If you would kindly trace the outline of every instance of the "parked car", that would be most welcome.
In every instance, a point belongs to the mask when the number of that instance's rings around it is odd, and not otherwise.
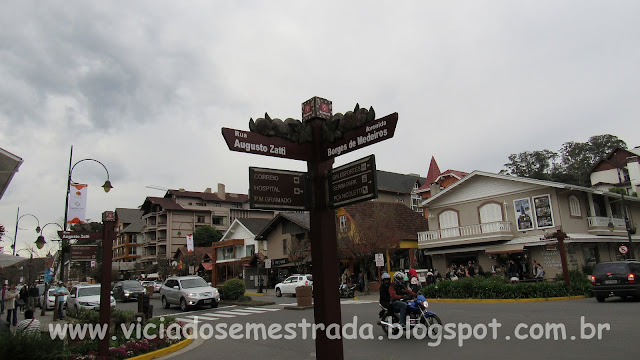
[[[117,282],[113,288],[112,293],[114,298],[118,301],[125,302],[131,300],[137,300],[139,296],[145,294],[146,292],[145,288],[136,280],[126,280]]]
[[[296,291],[296,287],[303,286],[312,286],[313,282],[312,275],[308,274],[295,274],[283,280],[283,282],[276,284],[275,289],[276,296],[280,297],[284,294],[291,294],[295,295]]]
[[[182,311],[187,311],[189,308],[209,305],[213,308],[217,307],[220,300],[220,295],[217,289],[208,284],[205,280],[198,276],[183,276],[179,277],[168,277],[160,290],[162,304],[163,308],[167,309],[174,304],[179,305]]]
[[[77,285],[72,288],[69,295],[67,297],[67,309],[73,309],[77,310],[82,308],[86,309],[99,310],[100,306],[100,300],[101,284],[92,284],[90,285]],[[110,295],[110,306],[116,306],[116,301],[114,297]]]
[[[629,295],[640,300],[640,261],[623,261],[603,262],[596,265],[591,278],[594,294],[598,302],[604,302],[607,297],[614,296],[620,296],[624,301]]]
[[[46,302],[46,310],[55,309],[55,297],[54,295],[55,291],[55,287],[52,287],[54,288],[49,289],[47,294],[45,304]],[[60,297],[59,301],[63,301],[63,307],[65,310],[67,306],[67,302],[68,295],[65,295]]]

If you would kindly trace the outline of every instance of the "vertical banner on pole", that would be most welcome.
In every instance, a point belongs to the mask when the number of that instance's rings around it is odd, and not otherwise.
[[[189,252],[193,252],[194,250],[194,245],[193,236],[194,235],[190,234],[186,236],[187,247],[187,251]]]
[[[86,222],[86,209],[87,193],[88,185],[84,184],[71,184],[71,190],[69,194],[69,199],[67,217],[67,224],[74,224]]]

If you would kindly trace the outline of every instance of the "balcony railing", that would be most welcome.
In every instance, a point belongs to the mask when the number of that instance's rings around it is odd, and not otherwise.
[[[601,227],[608,228],[610,223],[616,228],[626,229],[625,220],[617,218],[609,217],[588,217],[588,227]]]
[[[422,232],[418,232],[418,241],[420,242],[431,241],[441,239],[459,237],[468,237],[485,234],[506,233],[511,233],[511,223],[502,221],[500,222],[495,222],[458,227]]]

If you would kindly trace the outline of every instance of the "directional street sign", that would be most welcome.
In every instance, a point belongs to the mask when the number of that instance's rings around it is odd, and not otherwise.
[[[238,130],[227,128],[222,128],[222,134],[230,150],[235,151],[242,152],[306,161],[310,161],[313,155],[313,149],[311,143],[300,144],[283,138],[265,136],[254,132]]]
[[[329,207],[336,208],[350,204],[377,198],[377,177],[374,154],[342,166],[333,169],[328,172]]]
[[[97,256],[97,245],[71,245],[71,261],[89,261],[96,260]]]
[[[64,240],[102,240],[102,232],[98,232],[76,231],[57,231],[59,237]]]
[[[249,191],[250,209],[307,210],[309,202],[308,200],[307,181],[306,173],[281,170],[249,167],[249,178],[250,187]]]
[[[394,135],[398,119],[398,113],[393,113],[382,118],[370,122],[361,127],[347,131],[343,135],[342,139],[339,139],[332,143],[326,143],[322,144],[324,150],[322,156],[326,158],[334,157],[351,152],[378,142],[392,138]]]

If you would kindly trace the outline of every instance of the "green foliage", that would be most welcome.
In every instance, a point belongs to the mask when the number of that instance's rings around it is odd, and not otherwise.
[[[59,359],[62,357],[64,349],[64,341],[59,339],[53,339],[45,332],[40,336],[36,336],[29,334],[3,334],[0,338],[0,350],[3,359],[38,360]]]
[[[217,229],[213,227],[209,226],[201,226],[196,229],[193,235],[194,239],[194,247],[206,247],[211,246],[213,242],[217,242],[222,238],[223,234]]]
[[[83,323],[92,324],[99,324],[99,312],[97,311],[81,308],[75,309],[71,309],[67,309],[67,315],[71,317],[76,318],[80,323],[85,324]]]
[[[238,302],[247,302],[252,301],[252,298],[248,296],[241,296],[238,300]]]
[[[579,295],[591,295],[591,284],[585,281],[575,283],[570,289],[566,289],[562,282],[526,282],[512,284],[507,282],[505,279],[499,276],[492,276],[487,278],[481,277],[463,278],[457,281],[443,281],[423,288],[420,292],[428,298],[441,298],[464,299],[470,298],[479,299],[508,299],[541,298],[557,297]]]
[[[565,142],[558,152],[547,150],[526,151],[508,156],[509,163],[504,165],[506,169],[501,171],[501,173],[543,180],[547,180],[584,186],[590,186],[589,173],[596,162],[617,148],[627,149],[627,145],[624,141],[611,134],[591,136],[587,142]]]
[[[244,295],[246,288],[244,281],[237,279],[229,279],[223,284],[222,289],[222,294],[224,295],[224,299],[229,300],[237,300]]]

